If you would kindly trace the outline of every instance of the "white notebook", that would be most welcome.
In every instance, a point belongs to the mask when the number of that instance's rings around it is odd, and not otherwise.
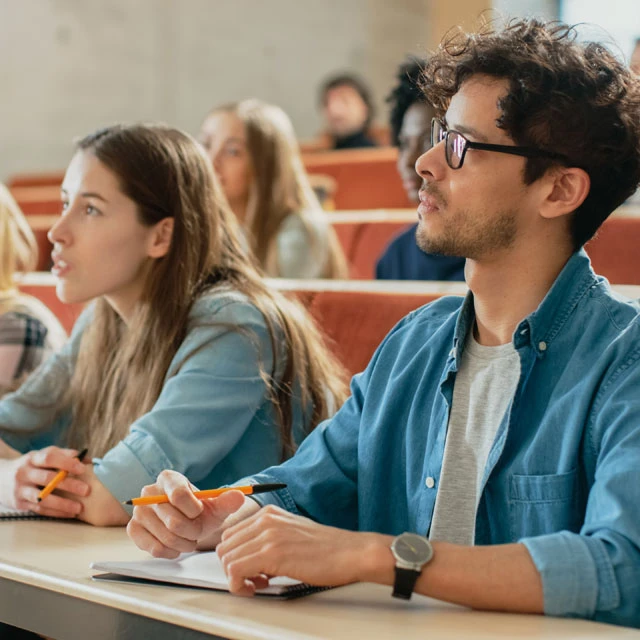
[[[47,520],[56,519],[51,517],[41,515],[33,512],[14,509],[0,503],[0,520],[13,520],[36,519],[43,519]]]
[[[191,586],[221,591],[228,591],[228,581],[216,552],[212,551],[184,554],[175,560],[158,559],[150,558],[146,560],[130,562],[92,562],[89,568],[108,573],[91,576],[97,580],[163,583]],[[285,577],[271,578],[269,587],[257,591],[257,595],[272,596],[284,598],[294,598],[325,589],[325,587],[316,587]]]

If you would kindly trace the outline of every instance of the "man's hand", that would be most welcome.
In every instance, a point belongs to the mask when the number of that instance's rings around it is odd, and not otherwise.
[[[90,493],[90,486],[79,478],[70,477],[83,475],[85,468],[84,464],[76,459],[78,451],[51,446],[44,449],[32,451],[13,459],[0,461],[0,502],[17,509],[32,511],[42,515],[63,518],[73,518],[82,512],[82,504],[74,496],[85,497]],[[38,496],[42,488],[48,484],[60,470],[67,470],[70,475],[61,482],[55,492],[46,497],[42,502],[38,502]]]
[[[388,558],[389,568],[393,571],[393,559],[389,547],[391,538],[380,534],[356,532],[320,525],[307,518],[294,515],[270,504],[246,520],[226,529],[222,535],[222,542],[216,547],[229,581],[230,592],[240,595],[253,595],[255,590],[267,586],[269,576],[285,576],[318,586],[336,586],[373,579],[374,558]]]
[[[193,492],[197,490],[183,475],[173,471],[164,471],[158,476],[156,484],[143,487],[142,496],[167,494],[170,504],[139,506],[134,508],[133,516],[128,525],[127,530],[128,535],[139,548],[148,552],[155,557],[176,558],[180,553],[215,547],[225,525],[250,515],[259,509],[259,505],[238,491],[229,491],[216,498],[202,501],[194,496]]]

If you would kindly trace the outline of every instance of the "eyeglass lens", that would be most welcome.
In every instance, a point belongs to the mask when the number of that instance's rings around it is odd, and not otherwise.
[[[432,145],[434,146],[445,139],[445,154],[448,165],[453,169],[460,168],[465,150],[466,144],[466,140],[460,133],[447,131],[440,121],[434,118],[432,122]]]

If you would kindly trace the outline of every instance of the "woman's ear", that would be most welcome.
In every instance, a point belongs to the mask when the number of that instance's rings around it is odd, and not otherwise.
[[[560,217],[572,213],[581,205],[589,194],[590,186],[590,178],[586,171],[575,167],[563,168],[549,172],[549,183],[547,193],[540,209],[540,214],[547,219]]]
[[[166,217],[156,224],[150,237],[147,253],[150,258],[159,258],[164,256],[168,253],[171,243],[174,226],[174,218],[170,217]]]

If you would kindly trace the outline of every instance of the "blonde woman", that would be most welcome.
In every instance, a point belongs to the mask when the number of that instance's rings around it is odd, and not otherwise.
[[[52,353],[62,347],[67,336],[53,313],[36,298],[19,293],[16,287],[16,276],[18,272],[27,272],[34,269],[37,262],[37,246],[35,238],[22,212],[6,187],[0,183],[0,395],[16,388],[25,377]]]
[[[0,502],[47,515],[79,518],[97,525],[122,525],[130,519],[120,502],[135,496],[165,468],[177,469],[202,486],[217,486],[288,457],[304,435],[342,403],[346,391],[341,368],[324,347],[306,311],[266,286],[239,240],[237,224],[218,187],[207,158],[194,140],[176,130],[154,125],[106,128],[81,140],[62,184],[63,215],[50,231],[58,296],[67,303],[95,300],[79,318],[69,343],[26,381],[19,391],[0,400],[0,458]],[[61,468],[71,473],[56,492],[38,504],[38,491]],[[85,446],[94,462],[85,466],[73,458]]]
[[[250,247],[265,273],[273,277],[298,278],[346,278],[346,263],[335,234],[311,187],[303,166],[293,128],[288,116],[279,107],[251,99],[214,109],[206,118],[201,128],[199,139],[210,158],[231,208],[244,229]]]

